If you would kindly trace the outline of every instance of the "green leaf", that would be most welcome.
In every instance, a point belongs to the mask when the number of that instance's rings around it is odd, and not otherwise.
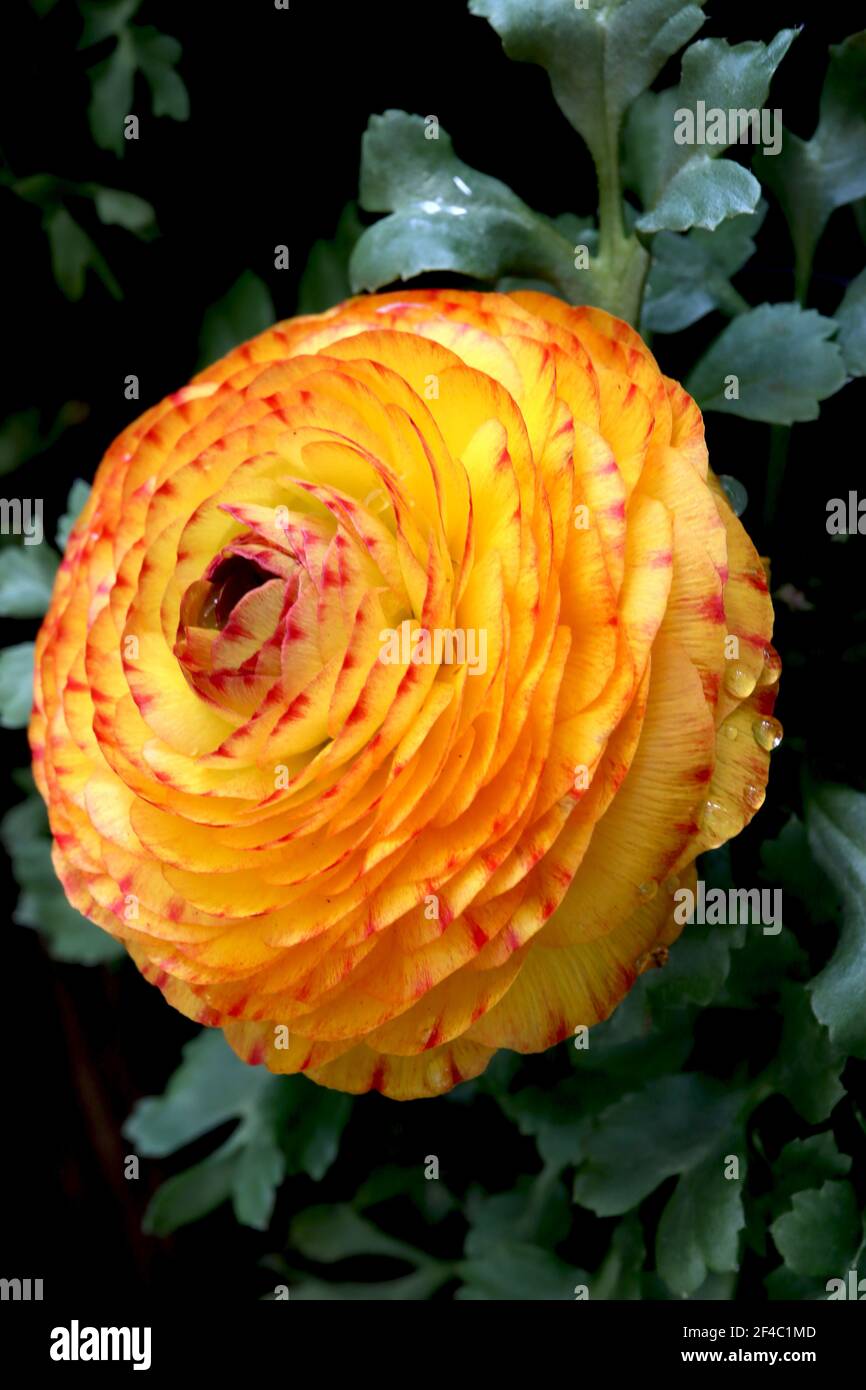
[[[23,728],[28,724],[32,705],[33,683],[34,643],[28,642],[11,646],[0,652],[0,727],[11,729]]]
[[[136,68],[135,46],[127,30],[121,30],[117,43],[110,56],[90,69],[91,95],[88,111],[89,122],[94,139],[99,148],[109,150],[119,157],[123,156],[126,144],[124,129],[125,118],[133,113],[134,84]]]
[[[568,1235],[571,1223],[568,1193],[559,1178],[557,1166],[549,1166],[534,1178],[520,1178],[512,1191],[490,1195],[477,1188],[471,1191],[466,1203],[466,1214],[470,1227],[465,1243],[465,1256],[471,1258],[486,1256],[503,1244],[517,1242],[523,1244],[535,1243],[546,1248],[554,1246]]]
[[[697,212],[718,217],[733,215],[722,211],[724,198],[753,197],[751,184],[737,183],[731,160],[720,163],[720,187],[714,188],[712,170],[705,165],[716,160],[744,133],[727,121],[718,144],[678,143],[676,136],[684,131],[684,111],[696,115],[698,101],[703,102],[705,111],[746,111],[763,108],[773,75],[795,36],[795,30],[783,30],[768,44],[749,41],[731,47],[725,39],[707,39],[691,45],[682,58],[680,83],[659,93],[644,93],[631,109],[626,126],[624,176],[627,184],[638,192],[645,208],[654,210],[644,230],[658,230],[659,225],[680,229],[694,224],[682,221],[691,202]],[[687,169],[704,168],[699,178],[686,178]],[[676,222],[667,221],[662,209],[669,206]],[[705,220],[695,225],[708,226]]]
[[[636,1206],[666,1178],[686,1172],[705,1160],[718,1144],[718,1135],[732,1126],[744,1101],[742,1096],[699,1075],[688,1073],[651,1081],[643,1089],[616,1102],[595,1119],[585,1143],[586,1162],[578,1169],[574,1191],[575,1201],[602,1216],[621,1214]],[[642,1135],[641,1162],[635,1163],[634,1134]]]
[[[805,299],[815,250],[833,211],[866,195],[866,30],[849,36],[843,43],[830,49],[830,61],[822,92],[818,125],[811,140],[806,141],[785,129],[781,152],[775,156],[756,155],[755,167],[762,181],[773,191],[785,214],[795,249],[797,296]]]
[[[332,1205],[307,1208],[293,1220],[290,1232],[290,1245],[310,1260],[328,1264],[357,1255],[379,1255],[416,1263],[419,1255],[413,1247],[382,1232],[348,1205]]]
[[[257,1114],[243,1129],[238,1138],[244,1142],[235,1168],[232,1186],[233,1209],[238,1222],[257,1230],[266,1230],[270,1222],[278,1189],[286,1173],[286,1160],[273,1128],[265,1115]]]
[[[0,551],[0,616],[23,618],[41,617],[47,610],[59,561],[58,555],[49,546],[36,544],[28,546],[9,546]]]
[[[287,1131],[283,1137],[289,1173],[305,1172],[317,1182],[322,1179],[338,1155],[341,1136],[351,1112],[351,1096],[309,1084],[304,1078],[297,1077],[281,1082],[284,1093],[290,1088],[293,1114]]]
[[[841,303],[834,316],[839,324],[838,342],[849,374],[858,377],[866,375],[866,268],[849,285]]]
[[[852,1162],[851,1157],[839,1151],[832,1133],[826,1132],[803,1139],[796,1139],[785,1146],[773,1166],[773,1197],[775,1201],[788,1201],[796,1192],[817,1186],[827,1179],[845,1177],[850,1170]]]
[[[765,304],[738,316],[725,328],[693,370],[685,386],[704,410],[714,410],[777,424],[787,424],[819,418],[819,402],[836,393],[847,380],[839,346],[828,340],[836,329],[835,321],[794,304]],[[736,376],[739,394],[737,399],[726,399],[726,378]]]
[[[273,325],[276,316],[269,289],[265,282],[249,270],[243,272],[226,294],[205,312],[199,344],[199,362],[202,367],[208,366],[221,358],[241,343],[257,335]]]
[[[652,258],[643,302],[642,327],[646,330],[669,333],[682,331],[716,308],[732,315],[743,307],[729,281],[756,251],[754,239],[766,214],[766,204],[761,203],[754,214],[730,218],[720,224],[713,233],[696,227],[685,236],[659,231],[652,244]]]
[[[93,190],[94,204],[100,220],[106,225],[118,225],[137,234],[142,234],[152,229],[155,223],[155,212],[153,206],[145,200],[129,192],[95,185]]]
[[[298,291],[298,314],[321,313],[349,297],[352,291],[349,275],[349,263],[352,252],[363,231],[356,204],[350,201],[343,209],[333,238],[316,241],[311,249]]]
[[[739,1234],[745,1224],[743,1204],[743,1185],[745,1174],[745,1156],[735,1146],[727,1152],[720,1151],[681,1177],[661,1216],[656,1239],[656,1269],[673,1292],[682,1296],[695,1293],[710,1273],[731,1273],[739,1268]],[[739,1157],[739,1178],[729,1178],[724,1175],[729,1152]]]
[[[771,1234],[786,1265],[795,1274],[820,1277],[844,1277],[857,1251],[861,1235],[861,1224],[854,1190],[847,1181],[828,1181],[820,1188],[799,1192],[794,1195],[790,1211],[779,1216],[771,1225]]]
[[[841,786],[826,784],[809,790],[806,805],[806,823],[810,842],[816,859],[838,890],[842,901],[842,923],[839,941],[832,958],[811,984],[812,1007],[816,1016],[828,1029],[832,1043],[842,1051],[862,1058],[866,1057],[866,1011],[862,1005],[866,994],[866,795]]]
[[[846,1092],[839,1078],[846,1059],[831,1041],[828,1031],[813,1013],[808,990],[804,985],[786,983],[782,989],[783,1027],[779,1053],[772,1067],[772,1074],[780,1092],[786,1096],[802,1116],[813,1125],[825,1121]]]
[[[646,1254],[646,1247],[640,1221],[633,1215],[619,1222],[614,1229],[609,1250],[598,1270],[588,1282],[591,1300],[641,1300],[643,1296],[643,1279],[642,1272]]]
[[[162,1097],[146,1097],[137,1102],[123,1128],[124,1135],[132,1141],[141,1156],[163,1158],[229,1120],[243,1115],[272,1078],[266,1070],[249,1068],[231,1049],[220,1031],[207,1029],[184,1045],[182,1062],[171,1078]]]
[[[67,298],[75,302],[83,296],[88,269],[93,270],[103,282],[113,297],[119,300],[122,296],[121,289],[96,245],[62,205],[46,213],[43,222],[49,241],[55,280]]]
[[[534,1245],[510,1241],[496,1245],[481,1256],[460,1261],[457,1270],[465,1285],[454,1294],[457,1300],[514,1301],[561,1301],[573,1299],[575,1284],[588,1282],[584,1272],[565,1265],[554,1253]]]
[[[355,291],[370,290],[429,271],[455,271],[482,280],[495,280],[505,273],[537,275],[558,287],[573,301],[585,301],[591,270],[576,271],[573,242],[551,221],[530,209],[504,184],[469,167],[455,156],[449,136],[440,127],[437,139],[426,139],[424,119],[395,110],[380,116],[372,116],[362,142],[360,203],[367,211],[391,213],[362,233],[351,255],[350,278]]]
[[[125,27],[140,7],[142,0],[78,0],[84,21],[84,28],[78,47],[84,49],[93,46],[109,37],[116,37]]]
[[[22,890],[12,917],[16,924],[35,929],[41,934],[50,957],[67,963],[91,965],[118,960],[126,956],[123,946],[108,934],[83,917],[68,901],[55,874],[51,858],[51,842],[45,808],[40,796],[30,789],[26,800],[13,807],[0,822],[0,838],[10,858],[15,879]]]
[[[805,827],[797,816],[792,815],[775,840],[766,840],[761,847],[761,859],[768,878],[783,890],[785,897],[794,897],[808,909],[810,919],[816,923],[830,922],[837,907],[837,898],[827,877],[815,861]]]
[[[636,226],[641,232],[650,233],[664,230],[681,231],[696,227],[712,231],[725,219],[754,212],[760,199],[760,185],[753,175],[736,163],[726,160],[716,161],[708,155],[695,155],[671,180],[657,204],[637,219]]]
[[[595,0],[582,11],[563,0],[470,0],[470,12],[487,19],[501,37],[508,57],[539,64],[547,70],[556,101],[599,163],[616,140],[624,112],[651,83],[669,58],[693,36],[704,22],[700,4],[682,0]]]
[[[63,553],[68,543],[71,532],[89,497],[91,489],[90,484],[80,479],[76,479],[72,485],[67,500],[65,513],[59,519],[56,537],[56,544]]]
[[[153,26],[135,26],[130,32],[133,36],[136,60],[150,87],[153,111],[156,117],[167,116],[178,121],[185,121],[189,118],[190,105],[187,90],[180,76],[175,70],[182,53],[181,45],[176,39],[160,33]]]
[[[382,1301],[414,1301],[427,1300],[451,1275],[447,1266],[431,1265],[397,1279],[368,1283],[347,1282],[328,1284],[320,1280],[305,1279],[291,1287],[291,1301],[366,1301],[378,1303]]]
[[[187,90],[176,68],[183,50],[177,40],[161,33],[151,26],[131,26],[126,22],[133,11],[124,6],[113,6],[114,13],[101,26],[98,21],[87,27],[81,46],[88,47],[98,40],[92,36],[98,32],[100,39],[111,35],[117,38],[116,46],[107,58],[90,69],[91,97],[88,114],[94,139],[100,148],[107,149],[122,157],[125,150],[124,121],[133,111],[135,79],[137,72],[143,73],[150,89],[153,113],[156,117],[167,116],[179,121],[187,121],[190,108]]]
[[[142,1228],[145,1234],[163,1237],[182,1227],[198,1220],[217,1208],[231,1196],[236,1178],[240,1155],[227,1146],[204,1161],[170,1178],[157,1189],[144,1214]]]

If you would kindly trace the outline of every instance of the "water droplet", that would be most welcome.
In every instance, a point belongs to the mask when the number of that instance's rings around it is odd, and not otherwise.
[[[752,785],[747,785],[744,791],[744,798],[749,807],[756,811],[762,807],[766,798],[766,790]]]
[[[778,681],[781,671],[782,664],[779,655],[769,643],[763,650],[763,657],[764,665],[759,680],[759,685],[763,687],[773,685]]]
[[[725,690],[730,694],[739,699],[744,699],[751,695],[757,683],[756,676],[745,666],[739,662],[732,662],[727,668],[724,679]]]
[[[648,881],[639,885],[639,892],[645,901],[649,901],[653,899],[657,893],[658,889],[658,884],[654,881]]]
[[[765,717],[753,723],[753,732],[755,740],[764,751],[771,752],[782,742],[783,730],[779,721],[771,717]]]
[[[712,799],[708,799],[705,805],[701,823],[701,828],[710,847],[717,848],[738,833],[741,826],[741,820],[734,816],[731,810],[722,803]]]
[[[678,889],[680,881],[679,876],[673,876],[666,879],[664,886],[667,893],[672,894]]]
[[[718,480],[724,491],[728,501],[734,513],[737,517],[741,516],[748,504],[748,494],[742,483],[731,475],[719,475]]]
[[[723,727],[726,738],[731,741],[735,741],[738,737],[738,731],[736,725],[727,721]]]

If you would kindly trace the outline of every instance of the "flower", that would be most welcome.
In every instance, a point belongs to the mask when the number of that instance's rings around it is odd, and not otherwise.
[[[673,894],[695,882],[695,855],[736,835],[764,799],[779,661],[769,643],[773,615],[763,565],[708,465],[701,414],[684,389],[664,376],[636,331],[605,313],[532,292],[497,295],[443,290],[376,295],[278,325],[237,349],[141,417],[109,449],[68,546],[38,643],[31,739],[36,779],[48,806],[57,872],[73,905],[124,943],[141,971],[183,1014],[222,1031],[241,1058],[343,1090],[410,1098],[438,1094],[483,1071],[497,1047],[537,1052],[604,1018],[679,933]]]

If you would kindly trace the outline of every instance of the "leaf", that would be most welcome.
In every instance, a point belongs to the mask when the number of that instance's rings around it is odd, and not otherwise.
[[[13,915],[16,924],[35,929],[41,934],[50,957],[67,963],[93,965],[122,959],[126,954],[122,944],[82,916],[67,900],[55,873],[51,858],[51,842],[45,808],[40,796],[31,788],[26,800],[13,807],[0,822],[0,838],[10,858],[15,879],[22,891]]]
[[[690,326],[715,308],[730,314],[739,311],[738,297],[730,285],[730,280],[752,256],[755,250],[754,238],[761,226],[766,212],[766,204],[761,203],[755,213],[726,219],[713,233],[696,227],[685,236],[663,231],[655,236],[652,247],[652,257],[643,304],[642,327],[647,330],[661,332],[677,332]]]
[[[704,410],[714,410],[777,424],[787,424],[819,418],[819,402],[839,391],[847,377],[838,345],[828,340],[836,328],[834,321],[794,304],[765,304],[738,316],[724,329],[693,370],[685,386]],[[736,376],[739,394],[737,399],[726,399],[726,377]]]
[[[214,1210],[230,1197],[236,1177],[239,1158],[238,1153],[221,1150],[209,1158],[168,1179],[155,1192],[144,1214],[142,1228],[145,1234],[163,1237],[182,1227],[200,1219]]]
[[[805,827],[796,815],[792,815],[775,840],[766,840],[761,847],[761,859],[768,878],[782,889],[784,896],[794,898],[807,907],[811,920],[816,923],[830,922],[836,910],[838,900],[827,877],[815,861]]]
[[[615,142],[624,113],[634,100],[651,84],[669,58],[693,36],[702,25],[701,0],[624,0],[595,0],[585,11],[558,0],[470,0],[470,12],[487,19],[501,38],[509,58],[537,63],[547,70],[556,102],[588,145],[597,165]]]
[[[841,786],[825,784],[809,790],[806,806],[806,823],[810,843],[816,859],[838,890],[842,901],[842,923],[839,941],[829,962],[811,983],[812,1008],[816,1016],[828,1029],[833,1044],[844,1052],[862,1058],[866,1057],[866,1014],[863,1003],[866,992],[866,795]]]
[[[472,1258],[486,1256],[505,1243],[537,1244],[546,1248],[554,1246],[568,1235],[571,1223],[568,1193],[558,1177],[556,1167],[550,1166],[534,1178],[520,1178],[512,1191],[490,1195],[477,1188],[470,1192],[466,1205],[466,1215],[471,1225],[465,1241],[465,1255]]]
[[[729,160],[716,161],[707,155],[698,155],[674,175],[656,206],[637,219],[636,226],[642,232],[651,233],[663,230],[682,231],[695,227],[713,230],[725,219],[754,212],[760,199],[760,185],[753,175],[739,165]]]
[[[290,1245],[310,1260],[328,1264],[357,1255],[379,1255],[415,1263],[419,1254],[413,1247],[382,1232],[348,1205],[314,1206],[299,1214],[292,1223],[290,1234]]]
[[[317,1182],[322,1179],[338,1155],[341,1134],[351,1114],[351,1099],[348,1095],[308,1084],[301,1078],[297,1077],[281,1083],[283,1092],[292,1087],[293,1113],[284,1135],[284,1144],[289,1173],[305,1172]]]
[[[772,1074],[779,1089],[809,1123],[816,1124],[825,1121],[846,1092],[840,1078],[846,1057],[832,1044],[828,1031],[815,1016],[810,1001],[810,994],[805,986],[788,983],[782,989],[783,1027],[779,1053],[772,1067]]]
[[[585,1144],[586,1160],[578,1170],[574,1191],[575,1201],[602,1216],[622,1214],[636,1206],[666,1178],[683,1173],[705,1160],[717,1145],[719,1132],[731,1128],[743,1102],[743,1096],[692,1072],[651,1081],[645,1087],[610,1106],[595,1121]],[[641,1162],[635,1163],[634,1135],[641,1134]]]
[[[88,269],[95,272],[115,299],[122,298],[121,289],[96,245],[63,206],[57,206],[45,215],[43,222],[49,241],[55,280],[67,298],[75,302],[83,296]]]
[[[585,300],[589,271],[574,269],[574,245],[554,223],[529,209],[506,185],[469,167],[455,156],[449,136],[440,127],[437,139],[426,139],[423,118],[394,110],[371,118],[362,142],[360,201],[364,210],[391,214],[364,231],[350,256],[350,278],[354,290],[375,290],[398,279],[405,280],[428,271],[454,271],[483,280],[495,280],[506,273],[538,275],[561,289],[574,300]]]
[[[644,93],[634,105],[626,122],[624,175],[627,185],[637,191],[645,208],[653,211],[644,230],[658,230],[660,225],[682,229],[686,206],[691,200],[697,214],[706,199],[713,199],[721,216],[733,215],[720,212],[720,196],[753,197],[752,185],[739,182],[731,170],[740,167],[725,159],[719,165],[720,190],[714,189],[712,165],[743,132],[727,122],[719,144],[678,143],[676,134],[684,129],[684,111],[697,115],[698,101],[704,103],[704,110],[747,111],[764,107],[774,73],[797,33],[793,30],[783,30],[768,44],[750,41],[732,46],[723,39],[707,39],[692,44],[682,57],[680,84],[658,93]],[[679,218],[675,224],[667,221],[663,209],[669,205]],[[696,180],[687,176],[687,171],[702,167],[704,171]],[[678,197],[672,198],[673,188],[679,189]]]
[[[100,148],[111,150],[119,157],[123,156],[126,144],[124,129],[125,118],[133,113],[135,77],[139,71],[143,74],[150,88],[153,113],[156,117],[167,116],[179,121],[187,121],[190,109],[188,92],[176,68],[182,52],[180,43],[151,26],[129,25],[127,21],[137,6],[115,5],[102,24],[95,14],[85,31],[81,46],[88,47],[105,37],[114,36],[117,41],[113,50],[107,58],[90,69],[91,97],[88,114],[94,139]]]
[[[457,1269],[465,1284],[455,1295],[457,1300],[518,1301],[561,1301],[574,1299],[574,1285],[587,1280],[584,1272],[565,1265],[552,1251],[543,1250],[535,1245],[509,1241],[496,1246],[481,1256],[464,1260],[458,1264]]]
[[[311,249],[298,291],[298,314],[321,313],[349,297],[352,291],[349,275],[349,263],[352,251],[363,231],[356,204],[350,201],[343,209],[333,239],[317,240]]]
[[[62,553],[66,550],[71,532],[89,497],[91,489],[90,485],[81,479],[76,479],[72,485],[67,500],[65,513],[59,519],[56,537],[56,543]]]
[[[814,252],[833,211],[866,195],[866,30],[849,36],[842,44],[830,48],[830,60],[821,96],[818,126],[809,142],[784,129],[781,152],[775,156],[756,155],[755,168],[763,183],[773,191],[781,206],[788,223],[796,255],[798,297],[805,298]]]
[[[645,1242],[640,1222],[636,1217],[630,1216],[619,1222],[614,1229],[609,1250],[598,1270],[588,1282],[591,1300],[640,1300],[643,1296],[643,1283],[642,1272],[646,1254]]]
[[[775,1201],[787,1201],[794,1193],[817,1185],[826,1179],[845,1177],[850,1170],[852,1161],[849,1155],[840,1152],[831,1133],[823,1133],[803,1139],[796,1139],[785,1146],[773,1166],[773,1197]]]
[[[264,1069],[252,1069],[240,1060],[226,1042],[220,1031],[205,1029],[184,1046],[182,1062],[171,1078],[162,1097],[147,1097],[137,1102],[123,1128],[124,1135],[132,1141],[138,1153],[146,1157],[163,1157],[174,1152],[218,1126],[245,1113],[253,1099],[272,1078]]]
[[[96,185],[93,189],[94,204],[100,220],[106,225],[118,225],[137,234],[142,234],[152,229],[155,223],[155,213],[151,204],[134,194],[124,191]]]
[[[166,116],[178,121],[185,121],[189,118],[190,105],[187,90],[180,76],[175,70],[182,53],[181,45],[176,39],[160,33],[153,26],[135,26],[130,32],[133,36],[136,60],[150,87],[153,111],[155,117]]]
[[[794,1195],[790,1211],[779,1216],[771,1225],[771,1234],[787,1267],[798,1275],[823,1277],[844,1277],[858,1249],[861,1232],[857,1203],[853,1188],[848,1181],[828,1181],[820,1188],[799,1192]]]
[[[93,46],[109,37],[116,37],[140,8],[142,0],[79,0],[80,7],[84,20],[84,28],[78,47],[84,49]]]
[[[34,643],[28,642],[10,646],[0,653],[0,727],[11,729],[23,728],[29,723],[33,694],[33,679]]]
[[[244,1143],[235,1167],[232,1185],[233,1206],[237,1222],[258,1230],[267,1230],[273,1212],[277,1191],[286,1173],[286,1160],[272,1127],[263,1116],[258,1115],[246,1126],[238,1137]]]
[[[858,377],[866,375],[866,268],[848,286],[842,301],[834,316],[839,325],[838,343],[849,374]]]
[[[110,56],[90,69],[91,97],[88,109],[88,117],[94,140],[99,148],[109,150],[119,157],[124,155],[126,143],[124,128],[125,117],[133,113],[134,84],[136,68],[135,46],[127,30],[121,30],[117,43]]]
[[[0,616],[23,618],[41,617],[47,609],[60,557],[49,546],[38,545],[9,546],[0,551]]]
[[[397,1279],[368,1283],[346,1282],[331,1284],[318,1280],[305,1279],[291,1287],[291,1301],[397,1301],[401,1302],[427,1300],[451,1275],[447,1266],[430,1265]]]
[[[720,1151],[681,1177],[661,1216],[656,1238],[656,1269],[673,1292],[682,1296],[695,1293],[710,1273],[731,1273],[739,1268],[739,1234],[745,1225],[743,1202],[745,1158],[735,1145],[729,1152],[739,1157],[740,1178],[726,1178],[725,1169],[728,1153]]]
[[[204,316],[199,345],[199,362],[202,367],[210,365],[224,356],[239,344],[257,335],[273,325],[276,316],[270,292],[265,282],[248,269],[238,279],[221,299],[208,308]]]

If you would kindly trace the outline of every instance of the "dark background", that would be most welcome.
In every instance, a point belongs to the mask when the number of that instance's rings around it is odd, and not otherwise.
[[[127,144],[123,161],[94,147],[87,122],[87,67],[95,55],[76,52],[82,21],[74,0],[65,0],[43,21],[26,3],[3,7],[0,138],[7,166],[18,177],[40,172],[127,189],[154,203],[161,236],[149,244],[106,228],[107,256],[126,294],[120,304],[95,282],[78,305],[68,304],[55,284],[37,210],[0,191],[5,252],[0,262],[4,309],[3,414],[39,406],[47,423],[67,400],[86,404],[87,417],[31,465],[45,501],[45,532],[51,536],[74,477],[90,479],[105,447],[135,414],[186,381],[195,368],[203,312],[248,268],[268,282],[279,316],[292,315],[304,260],[314,239],[332,234],[342,207],[356,193],[360,139],[370,114],[391,107],[437,116],[466,162],[508,182],[530,204],[548,213],[593,211],[595,182],[585,149],[553,102],[542,69],[508,62],[491,27],[469,15],[461,0],[326,5],[320,0],[292,0],[290,12],[276,11],[269,0],[230,5],[146,0],[135,20],[177,37],[184,47],[180,70],[191,97],[189,122],[155,119],[139,93],[141,139]],[[120,1127],[137,1097],[162,1091],[184,1040],[196,1031],[132,971],[59,966],[46,956],[36,934],[11,924],[16,888],[4,880],[3,1000],[5,1224],[2,1270],[100,1294],[112,1288],[169,1299],[259,1293],[274,1282],[255,1263],[283,1242],[285,1191],[268,1235],[237,1227],[228,1208],[163,1242],[141,1236],[140,1221],[149,1193],[180,1164],[143,1161],[140,1182],[124,1181]],[[716,414],[707,423],[712,463],[742,480],[752,499],[744,520],[762,552],[773,556],[773,582],[822,596],[821,617],[780,608],[776,640],[787,666],[779,709],[791,751],[805,754],[824,773],[862,786],[863,587],[852,544],[831,544],[825,532],[826,500],[857,486],[862,450],[863,391],[855,386],[823,406],[821,422],[797,427],[783,497],[771,530],[760,521],[770,429]],[[292,1179],[292,1207],[346,1196],[379,1164],[415,1162],[430,1150],[460,1152],[466,1175],[484,1173],[489,1190],[508,1190],[517,1174],[538,1166],[533,1150],[487,1101],[470,1108],[439,1101],[402,1107],[373,1095],[356,1103],[340,1157],[323,1185]],[[769,105],[782,107],[786,126],[807,137],[814,127],[827,43],[840,41],[856,21],[848,4],[708,2],[704,36],[768,40],[780,27],[807,24],[775,78]],[[811,304],[830,312],[864,259],[851,209],[836,215],[817,255]],[[735,282],[751,302],[792,298],[792,254],[780,215],[771,207],[755,258]],[[715,315],[675,338],[657,336],[653,347],[665,371],[682,377],[723,321]],[[775,834],[797,800],[798,760],[779,752],[761,834]],[[25,736],[6,734],[7,768],[27,762]],[[140,376],[141,405],[124,400],[124,376]],[[4,642],[25,640],[34,624],[5,624]],[[291,270],[274,270],[273,247],[290,246]],[[420,1242],[449,1242],[448,1220]],[[579,1263],[591,1265],[599,1253],[582,1245]]]

